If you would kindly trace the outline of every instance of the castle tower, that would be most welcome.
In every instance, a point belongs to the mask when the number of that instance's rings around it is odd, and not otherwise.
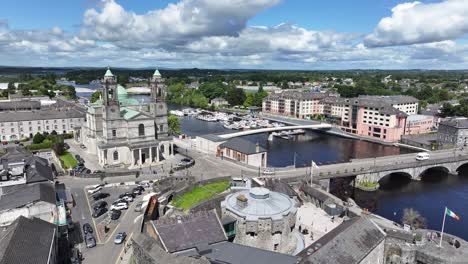
[[[156,69],[153,75],[150,79],[151,100],[150,107],[150,111],[155,119],[155,126],[156,130],[155,132],[156,138],[161,137],[167,137],[168,133],[167,116],[167,106],[165,102],[166,92],[166,86],[162,77],[158,69]]]

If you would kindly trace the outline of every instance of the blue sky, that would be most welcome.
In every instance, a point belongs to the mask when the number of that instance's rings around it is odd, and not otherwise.
[[[144,67],[148,66],[173,67],[295,69],[338,69],[361,68],[403,69],[407,68],[452,69],[466,69],[468,65],[468,5],[465,0],[437,0],[415,2],[391,0],[312,0],[95,0],[71,1],[57,0],[17,0],[0,2],[0,64],[23,66],[98,66],[111,65],[127,67]]]

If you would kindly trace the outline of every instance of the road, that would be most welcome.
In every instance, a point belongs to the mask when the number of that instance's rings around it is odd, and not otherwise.
[[[91,210],[88,202],[87,195],[83,187],[76,187],[76,183],[74,187],[70,187],[75,201],[75,206],[71,209],[73,221],[78,223],[78,225],[75,229],[75,233],[78,231],[80,239],[78,239],[78,243],[76,247],[79,248],[83,255],[84,259],[83,263],[105,263],[115,264],[121,255],[124,248],[123,244],[115,245],[113,241],[115,236],[119,232],[127,232],[127,240],[132,233],[138,229],[138,225],[134,222],[139,218],[140,212],[135,212],[134,209],[136,203],[141,200],[142,196],[139,196],[130,204],[128,209],[123,213],[119,220],[119,224],[116,228],[106,240],[97,238],[97,228],[95,220],[91,216]],[[97,245],[93,248],[86,248],[85,244],[82,241],[82,227],[84,223],[89,223],[92,225],[96,239]],[[122,189],[117,191],[118,193],[128,191],[128,189]]]

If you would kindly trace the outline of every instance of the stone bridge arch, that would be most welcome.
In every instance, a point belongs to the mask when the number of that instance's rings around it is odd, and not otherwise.
[[[463,162],[459,162],[457,165],[457,167],[455,171],[457,173],[459,172],[462,166],[464,166],[468,168],[468,161],[461,161]]]

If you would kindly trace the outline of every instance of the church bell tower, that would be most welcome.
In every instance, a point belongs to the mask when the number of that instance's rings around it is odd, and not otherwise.
[[[116,134],[119,127],[119,122],[113,122],[121,119],[120,114],[120,108],[118,98],[118,89],[116,77],[112,73],[109,66],[102,80],[103,90],[102,100],[103,102],[102,110],[103,120],[103,131],[104,137],[108,140],[116,137]]]
[[[166,86],[162,77],[158,69],[156,69],[150,80],[149,84],[151,92],[151,97],[150,110],[155,119],[156,137],[161,136],[168,136],[167,115],[167,106],[165,102],[166,92]]]

